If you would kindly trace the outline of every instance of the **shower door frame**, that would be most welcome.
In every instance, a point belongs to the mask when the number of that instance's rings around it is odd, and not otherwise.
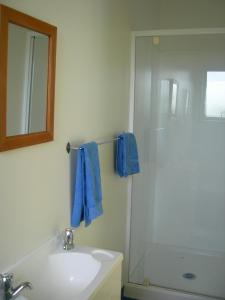
[[[130,66],[130,90],[129,95],[130,93],[129,100],[129,131],[133,132],[134,128],[133,125],[134,121],[135,101],[135,96],[134,92],[135,88],[135,44],[137,37],[171,36],[188,35],[193,35],[216,34],[225,34],[225,27],[205,28],[181,29],[161,29],[157,30],[135,31],[131,31],[131,43]],[[130,253],[131,229],[131,220],[132,198],[132,176],[128,177],[127,200],[127,214],[126,229],[125,252],[125,256],[124,260],[125,260],[124,266],[125,270],[124,275],[124,286],[132,286],[139,285],[141,284],[133,283],[129,282],[129,275]],[[155,285],[150,285],[153,287]]]

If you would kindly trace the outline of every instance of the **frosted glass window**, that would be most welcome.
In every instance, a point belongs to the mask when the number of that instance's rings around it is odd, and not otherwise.
[[[205,111],[206,117],[215,118],[225,118],[225,72],[207,72],[207,79],[206,94],[206,98]]]

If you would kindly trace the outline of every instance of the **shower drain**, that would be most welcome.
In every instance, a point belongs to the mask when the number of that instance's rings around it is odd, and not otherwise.
[[[196,279],[196,275],[192,273],[184,273],[182,276],[183,278],[191,280]]]

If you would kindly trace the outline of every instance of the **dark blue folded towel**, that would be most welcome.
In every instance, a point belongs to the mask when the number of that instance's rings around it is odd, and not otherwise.
[[[86,144],[80,145],[80,149],[77,150],[76,169],[75,177],[74,196],[72,200],[71,227],[78,227],[83,220],[85,221],[85,226],[88,226],[92,221],[103,213],[102,204],[101,181],[100,172],[98,151],[98,147],[95,142],[91,142]]]
[[[115,165],[116,173],[121,177],[126,177],[133,174],[141,172],[140,171],[139,167],[138,154],[136,140],[134,134],[130,133],[124,133],[119,135],[118,134],[118,138],[116,146],[116,152]]]

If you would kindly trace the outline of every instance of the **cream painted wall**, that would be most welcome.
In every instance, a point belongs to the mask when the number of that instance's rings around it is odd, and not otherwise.
[[[48,22],[58,27],[57,59],[55,113],[55,138],[52,142],[11,151],[0,153],[0,271],[37,247],[49,237],[69,224],[70,188],[70,157],[64,149],[68,141],[76,143],[99,138],[109,137],[122,130],[126,130],[128,121],[129,51],[130,46],[129,25],[125,0],[37,0],[2,0],[0,3],[10,6]],[[113,171],[113,145],[100,146],[101,169],[102,177],[104,215],[93,223],[90,227],[78,229],[74,237],[77,243],[109,248],[119,250],[123,250],[125,227],[127,181],[116,176]]]
[[[132,30],[148,30],[152,29],[187,28],[222,27],[225,26],[225,0],[130,0],[131,26]]]

